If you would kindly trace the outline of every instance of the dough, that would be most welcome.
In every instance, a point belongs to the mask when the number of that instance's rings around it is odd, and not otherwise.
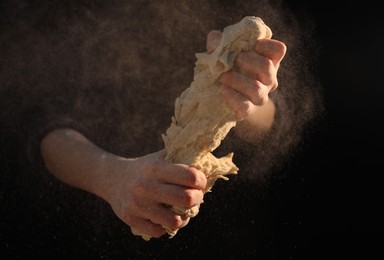
[[[162,136],[167,153],[166,160],[173,163],[181,163],[195,167],[205,173],[208,183],[205,192],[209,192],[218,178],[229,180],[225,175],[237,174],[239,168],[232,162],[233,152],[221,158],[217,158],[211,153],[217,148],[228,133],[236,124],[235,113],[226,103],[218,91],[220,84],[216,81],[222,73],[231,69],[237,54],[242,51],[254,51],[256,40],[260,38],[272,38],[272,32],[259,17],[251,16],[246,16],[239,22],[224,28],[219,46],[211,53],[197,53],[194,71],[194,78],[189,88],[185,89],[176,100],[174,113],[170,126]],[[191,217],[197,216],[199,209],[199,204],[192,209],[172,208],[175,212]],[[166,230],[171,239],[179,230]],[[150,237],[142,235],[147,241]]]

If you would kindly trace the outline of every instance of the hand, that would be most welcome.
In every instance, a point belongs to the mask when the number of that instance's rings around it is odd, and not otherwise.
[[[134,159],[121,159],[119,165],[119,173],[114,185],[110,186],[109,193],[106,199],[108,201],[116,215],[123,221],[131,227],[132,232],[138,235],[143,235],[157,238],[165,234],[167,229],[172,230],[180,229],[188,224],[190,218],[176,213],[169,206],[185,208],[189,209],[202,202],[205,188],[207,183],[205,175],[200,171],[187,165],[167,163],[164,159],[165,150]]]
[[[236,116],[239,121],[245,119],[261,106],[265,105],[269,99],[269,93],[278,87],[277,73],[281,62],[286,52],[286,48],[285,44],[279,41],[271,39],[259,39],[256,43],[255,50],[248,52],[242,52],[238,54],[235,60],[234,67],[220,76],[219,80],[222,84],[221,88],[221,92],[228,105],[236,111]],[[207,50],[210,54],[219,44],[221,39],[221,32],[214,30],[209,33],[207,37]]]

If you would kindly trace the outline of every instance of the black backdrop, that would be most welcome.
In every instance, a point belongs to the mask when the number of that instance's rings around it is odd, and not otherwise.
[[[352,256],[361,259],[377,259],[384,256],[382,242],[383,238],[382,189],[381,176],[382,144],[384,116],[382,75],[384,71],[384,42],[382,26],[384,21],[381,8],[368,2],[346,3],[325,0],[321,1],[289,1],[294,8],[306,10],[314,16],[316,23],[316,30],[322,43],[321,64],[321,77],[325,92],[326,115],[318,130],[317,137],[308,141],[300,157],[282,170],[289,174],[272,184],[267,195],[258,205],[245,211],[249,214],[232,221],[230,217],[206,215],[202,210],[200,217],[193,221],[190,229],[177,235],[179,240],[175,242],[159,240],[143,247],[141,239],[133,239],[127,247],[136,256],[143,259],[184,258],[199,256],[214,256],[226,259],[242,259],[253,256],[257,259],[345,259]],[[0,259],[26,259],[31,256],[43,256],[68,259],[75,257],[98,259],[130,259],[130,255],[120,248],[124,239],[130,233],[124,233],[109,244],[98,245],[98,249],[91,250],[82,239],[70,234],[73,230],[67,230],[64,224],[43,224],[44,217],[28,215],[21,217],[30,220],[22,224],[8,212],[13,208],[2,208],[0,239]],[[233,233],[225,233],[207,236],[197,225],[220,222],[224,222],[218,232],[224,231],[227,225],[238,225],[240,229],[247,229],[246,225],[255,225],[263,232],[249,236],[248,240],[238,241],[239,237]],[[3,136],[1,150],[2,172],[16,175],[21,166],[13,160],[12,147],[17,147],[17,141]],[[240,208],[247,207],[252,201],[228,202]],[[225,184],[224,188],[218,183],[217,190],[229,191],[240,188]],[[55,238],[48,233],[38,235],[34,232],[44,233],[49,228],[59,231]],[[248,217],[257,211],[259,205],[262,217],[254,219]],[[10,190],[12,185],[2,182],[2,190]],[[3,191],[1,207],[8,206]],[[252,194],[252,187],[245,186],[241,187]],[[68,215],[68,221],[82,221]],[[225,203],[215,196],[215,202],[205,203]],[[46,238],[44,243],[34,237]],[[88,232],[85,228],[76,232]],[[259,219],[261,223],[253,223]],[[33,229],[29,225],[38,226]]]
[[[381,34],[381,27],[384,23],[380,8],[369,1],[360,2],[334,1],[293,1],[296,8],[304,8],[315,16],[317,31],[322,43],[321,66],[321,78],[325,93],[327,116],[324,129],[308,149],[304,162],[297,162],[297,166],[288,181],[280,187],[281,196],[290,199],[277,203],[287,211],[290,217],[297,217],[295,211],[305,211],[305,225],[298,228],[298,232],[292,232],[295,236],[299,234],[306,255],[305,259],[346,259],[343,257],[356,257],[360,259],[373,259],[384,255],[381,243],[383,239],[383,215],[379,207],[384,203],[381,180],[381,159],[383,140],[383,113],[384,109],[382,98],[384,93],[382,80],[384,51],[384,38]],[[301,191],[296,195],[292,186],[298,187]],[[304,183],[299,179],[303,178]]]

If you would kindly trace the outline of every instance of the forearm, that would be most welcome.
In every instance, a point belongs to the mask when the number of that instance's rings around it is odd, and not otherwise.
[[[245,120],[239,121],[234,129],[235,133],[241,138],[246,141],[251,143],[255,143],[266,135],[272,127],[274,121],[276,109],[274,102],[270,99],[266,104],[262,106],[258,106]]]
[[[103,198],[105,197],[104,191],[113,179],[110,175],[116,174],[116,171],[108,166],[117,164],[120,158],[112,154],[105,151],[91,142],[85,137],[77,131],[70,129],[57,129],[47,134],[43,139],[41,143],[41,153],[46,167],[56,178],[69,185],[92,193]]]

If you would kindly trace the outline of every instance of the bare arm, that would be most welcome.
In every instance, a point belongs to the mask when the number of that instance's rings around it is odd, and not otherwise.
[[[105,199],[104,186],[108,186],[108,182],[112,180],[111,176],[118,167],[119,162],[119,158],[105,151],[92,143],[86,138],[78,132],[71,129],[58,129],[45,136],[41,143],[41,153],[47,168],[53,175],[66,184],[85,190]],[[114,165],[114,168],[109,166]]]
[[[148,237],[159,237],[166,233],[166,229],[178,229],[187,225],[189,218],[176,214],[166,205],[189,208],[201,203],[203,198],[203,191],[206,185],[206,177],[202,172],[186,165],[170,164],[165,162],[164,158],[165,152],[161,151],[141,157],[128,159],[110,153],[97,146],[80,133],[72,129],[57,129],[47,134],[41,143],[41,153],[47,169],[57,178],[68,185],[90,192],[102,198],[109,203],[116,215],[124,222],[129,225],[134,233],[144,234]]]
[[[207,179],[204,174],[196,169],[186,165],[166,163],[164,159],[165,153],[161,151],[138,158],[124,158],[105,151],[93,143],[80,133],[72,129],[58,129],[46,135],[41,144],[41,153],[47,169],[62,182],[97,195],[109,203],[117,216],[134,230],[141,234],[146,234],[150,237],[159,237],[166,233],[166,229],[178,229],[186,225],[189,219],[172,211],[167,205],[185,208],[190,208],[202,202]],[[276,40],[264,39],[258,41],[255,51],[240,53],[235,60],[235,65],[233,69],[222,74],[220,80],[222,84],[222,94],[227,103],[235,110],[239,122],[235,129],[236,133],[247,141],[254,142],[270,129],[273,123],[275,111],[275,106],[268,96],[269,92],[277,88],[277,73],[280,62],[284,56],[286,49],[284,44]],[[208,52],[219,35],[214,33],[208,35]]]

